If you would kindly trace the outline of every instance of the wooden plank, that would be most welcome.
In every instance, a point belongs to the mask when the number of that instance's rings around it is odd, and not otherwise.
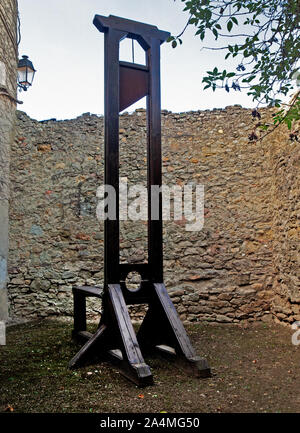
[[[78,334],[78,336],[84,340],[86,340],[86,341],[92,338],[93,334],[87,331],[79,331]]]
[[[75,293],[75,296],[82,295],[82,296],[91,297],[95,297],[102,298],[103,296],[103,289],[99,287],[83,286],[77,286],[73,287],[73,293]]]
[[[185,330],[176,310],[174,305],[171,300],[164,285],[165,284],[154,284],[155,289],[165,314],[166,315],[178,342],[181,349],[187,358],[192,358],[196,356],[195,352],[192,346],[189,338]]]
[[[162,194],[160,193],[158,199],[158,219],[154,220],[151,212],[153,197],[151,197],[151,190],[152,186],[160,187],[162,183],[161,148],[161,107],[160,84],[160,42],[156,39],[151,39],[151,47],[147,53],[147,65],[150,71],[149,89],[150,95],[147,99],[148,125],[148,147],[147,151],[148,157],[148,259],[151,270],[151,280],[154,282],[163,282],[163,243],[162,220]]]
[[[119,265],[120,271],[120,280],[123,281],[125,280],[129,272],[138,272],[141,276],[142,280],[148,280],[150,275],[149,271],[149,267],[148,263],[123,263]]]
[[[105,184],[113,187],[116,193],[116,200],[115,204],[116,212],[116,219],[106,219],[104,225],[104,274],[105,286],[109,283],[117,283],[119,280],[119,273],[118,269],[119,263],[119,68],[119,43],[122,38],[126,36],[125,32],[110,29],[109,33],[105,33],[105,176],[104,174]]]
[[[172,347],[165,345],[157,345],[156,348],[161,351],[169,355],[175,356],[176,355],[176,351]]]
[[[78,331],[82,331],[86,330],[86,302],[85,297],[79,295],[77,291],[73,289],[73,300],[74,322],[74,326],[73,335],[75,335]]]
[[[142,71],[146,71],[149,72],[149,67],[145,65],[138,64],[136,63],[123,61],[119,61],[119,66],[129,68]]]
[[[164,284],[154,284],[155,290],[157,294],[158,298],[166,316],[170,326],[170,331],[173,333],[174,339],[173,341],[177,344],[175,348],[177,355],[181,355],[181,360],[182,362],[186,361],[192,364],[191,367],[196,373],[198,375],[202,377],[210,377],[211,375],[210,369],[206,359],[197,356],[177,312],[167,292],[167,290]],[[176,347],[180,348],[180,352],[179,354]]]
[[[89,332],[85,331],[76,331],[78,332],[73,331],[72,334],[72,338],[78,342],[79,343],[83,343],[83,344],[93,336],[93,334]]]
[[[97,27],[99,31],[105,33],[109,30],[110,31],[115,29],[123,31],[127,33],[127,37],[131,38],[136,39],[140,36],[156,38],[161,43],[167,40],[171,33],[159,30],[156,26],[134,21],[111,15],[107,17],[99,15],[95,15],[93,23]]]
[[[82,364],[87,357],[90,351],[94,348],[96,344],[103,335],[106,329],[106,325],[102,325],[92,336],[81,348],[77,353],[71,360],[69,363],[69,368],[75,368]]]
[[[121,344],[121,346],[108,352],[110,358],[118,367],[123,375],[135,383],[139,386],[145,386],[153,383],[153,377],[150,368],[145,362],[138,344],[136,337],[128,311],[122,292],[121,288],[119,284],[112,284],[108,286],[109,301],[115,315],[110,319],[117,322],[117,332],[119,340],[115,342]],[[120,355],[119,351],[121,351],[122,357]]]
[[[108,285],[108,289],[113,308],[114,308],[116,318],[118,322],[118,327],[120,331],[120,335],[122,340],[124,349],[126,353],[126,356],[130,364],[141,364],[145,363],[137,341],[135,332],[124,299],[120,285],[116,284]]]
[[[117,349],[111,349],[113,350],[109,350],[109,354],[117,358],[117,359],[122,361],[123,360],[123,356],[121,350]]]

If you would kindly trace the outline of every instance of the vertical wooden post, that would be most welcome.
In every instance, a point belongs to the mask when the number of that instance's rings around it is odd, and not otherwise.
[[[121,39],[126,36],[126,32],[110,29],[105,35],[105,173],[104,177],[105,181],[105,185],[109,185],[115,189],[116,195],[115,205],[116,209],[116,219],[114,220],[109,218],[105,220],[104,259],[104,278],[105,286],[110,283],[116,283],[120,281],[119,270],[119,44]]]
[[[74,289],[73,288],[74,309],[74,326],[73,335],[75,336],[81,331],[86,331],[86,300],[85,296],[83,296]]]
[[[161,107],[160,84],[160,40],[151,37],[149,41],[150,46],[147,52],[147,63],[150,75],[149,80],[149,95],[147,99],[148,129],[148,223],[148,253],[151,281],[156,282],[163,282],[163,248],[162,215],[162,194],[160,191],[158,197],[153,197],[152,192],[152,185],[159,189],[162,184],[161,153]],[[158,219],[153,219],[153,209],[155,206]],[[156,202],[154,207],[153,199]]]

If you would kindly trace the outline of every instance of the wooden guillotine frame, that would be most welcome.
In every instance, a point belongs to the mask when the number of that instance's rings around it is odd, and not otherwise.
[[[94,24],[105,36],[105,184],[113,186],[116,192],[116,220],[106,219],[104,227],[104,292],[103,297],[97,287],[74,287],[74,324],[73,337],[85,343],[69,364],[70,368],[78,367],[96,353],[101,357],[113,361],[124,375],[139,386],[153,384],[152,372],[142,356],[159,352],[173,356],[174,360],[185,366],[196,375],[202,377],[210,377],[210,369],[205,359],[197,356],[164,285],[163,276],[163,247],[162,198],[160,192],[157,204],[158,219],[151,218],[152,197],[151,192],[152,185],[161,186],[162,182],[161,155],[161,112],[160,89],[160,46],[171,35],[154,26],[113,16],[106,17],[95,15]],[[147,116],[148,138],[147,142],[148,200],[148,263],[120,264],[119,227],[119,112],[147,95]],[[146,66],[127,62],[119,61],[119,42],[126,37],[136,40],[146,52]],[[103,311],[97,331],[93,334],[86,332],[86,297],[102,297],[102,307]],[[148,310],[136,335],[126,305],[148,304]],[[138,272],[142,278],[139,290],[131,291],[126,286],[126,277],[131,272]]]

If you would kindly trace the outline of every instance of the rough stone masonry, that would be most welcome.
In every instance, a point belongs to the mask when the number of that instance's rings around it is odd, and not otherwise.
[[[15,102],[16,88],[17,54],[16,32],[17,12],[17,4],[15,0],[1,0],[0,9],[0,321],[6,320],[8,316],[7,289],[7,269],[8,247],[8,226],[9,182],[9,172],[10,146],[14,139],[16,100]]]
[[[237,322],[244,320],[276,320],[286,324],[300,319],[300,279],[299,274],[300,252],[300,180],[299,176],[300,154],[300,142],[290,140],[284,128],[278,128],[263,142],[248,142],[248,136],[253,127],[250,110],[235,106],[220,110],[176,114],[163,111],[163,180],[165,184],[202,183],[205,187],[205,226],[200,232],[186,232],[185,220],[164,222],[164,250],[165,282],[182,319],[190,321]],[[0,321],[7,319],[7,267],[9,271],[9,298],[10,316],[27,318],[72,315],[72,284],[103,284],[103,226],[96,218],[96,188],[103,183],[103,118],[87,113],[74,120],[38,122],[29,118],[25,113],[18,112],[17,135],[14,142],[15,129],[17,45],[17,0],[0,0],[0,21]],[[146,163],[145,158],[146,132],[145,110],[138,110],[132,114],[124,113],[120,119],[121,177],[127,177],[129,184],[146,182]],[[142,262],[147,260],[146,222],[126,221],[121,226],[121,261]],[[102,307],[90,301],[90,316],[96,316]],[[8,254],[8,215],[10,219],[10,248]],[[137,318],[143,312],[133,308],[131,313]],[[271,110],[264,110],[262,115],[270,118]]]
[[[198,232],[185,231],[185,221],[165,221],[164,226],[164,260],[165,282],[182,320],[237,323],[242,320],[270,320],[274,317],[281,321],[290,322],[299,318],[299,274],[294,262],[299,263],[299,183],[297,175],[299,160],[299,145],[294,143],[292,147],[285,135],[278,144],[272,135],[266,142],[249,142],[248,137],[252,129],[251,110],[235,106],[221,109],[184,113],[162,112],[163,150],[163,181],[166,185],[193,183],[205,184],[205,221],[203,229]],[[11,151],[11,174],[9,284],[10,314],[14,317],[72,316],[72,284],[102,285],[103,280],[103,224],[96,219],[96,190],[103,182],[103,118],[89,113],[72,120],[39,122],[29,118],[24,112],[18,112],[17,137]],[[120,177],[127,177],[129,184],[146,182],[146,112],[141,109],[131,114],[126,113],[120,116],[120,144],[121,148]],[[142,262],[147,260],[146,222],[126,221],[121,224],[121,261]],[[90,316],[96,316],[101,310],[101,304],[89,301]],[[287,165],[282,161],[287,161],[292,178],[286,185]],[[136,308],[131,310],[137,319],[143,313]],[[269,116],[269,110],[264,110],[262,115]]]

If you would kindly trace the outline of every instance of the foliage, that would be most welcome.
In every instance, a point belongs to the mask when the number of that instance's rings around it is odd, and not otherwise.
[[[202,47],[214,50],[225,50],[225,59],[232,58],[236,60],[236,71],[219,70],[217,66],[211,71],[207,71],[207,75],[203,77],[204,89],[210,88],[214,91],[218,88],[223,88],[226,92],[248,90],[247,94],[252,96],[253,101],[257,101],[258,105],[263,104],[279,107],[283,96],[287,95],[294,87],[293,79],[300,78],[299,63],[300,41],[300,30],[299,26],[300,8],[299,0],[248,0],[244,1],[236,0],[232,1],[224,0],[219,1],[203,0],[181,0],[184,4],[184,11],[188,11],[190,15],[186,26],[178,36],[170,36],[169,40],[174,48],[183,42],[181,38],[187,27],[191,25],[196,27],[196,33],[202,42],[208,38],[210,32],[216,41],[225,40],[225,44],[217,47]],[[294,120],[299,120],[299,95],[293,102],[287,111],[280,110],[274,119],[274,124],[285,122],[290,130]]]

